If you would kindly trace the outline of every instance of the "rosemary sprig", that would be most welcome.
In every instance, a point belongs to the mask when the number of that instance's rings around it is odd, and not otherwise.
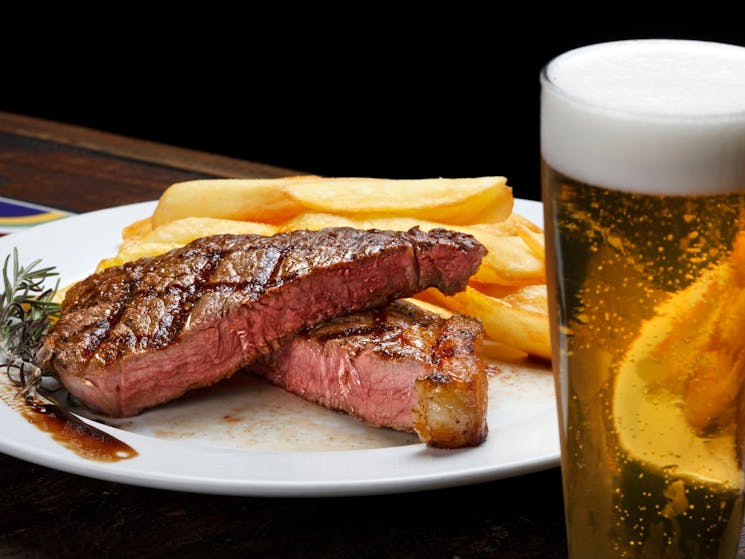
[[[43,375],[42,371],[35,363],[36,356],[47,330],[59,315],[60,305],[53,300],[59,284],[59,278],[53,289],[45,286],[48,279],[59,275],[53,267],[38,267],[41,261],[37,259],[25,267],[20,265],[17,250],[14,246],[12,257],[12,266],[10,270],[11,255],[7,256],[3,265],[2,276],[4,290],[0,297],[0,367],[5,367],[8,378],[19,387],[22,394],[27,397],[34,395]]]

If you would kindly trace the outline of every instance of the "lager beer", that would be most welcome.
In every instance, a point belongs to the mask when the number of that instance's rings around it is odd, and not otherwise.
[[[734,558],[743,518],[745,403],[745,48],[699,41],[645,40],[599,44],[571,51],[551,61],[542,72],[541,121],[542,176],[554,365],[561,432],[562,468],[569,549],[571,558]]]

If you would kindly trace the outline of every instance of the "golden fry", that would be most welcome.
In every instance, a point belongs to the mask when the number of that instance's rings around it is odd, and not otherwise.
[[[127,240],[142,237],[152,231],[152,226],[151,217],[146,217],[127,226],[122,230],[122,239]]]
[[[522,226],[517,228],[518,235],[524,242],[539,261],[545,261],[545,251],[544,238],[542,233],[536,233],[531,231],[527,228]]]
[[[473,279],[480,282],[510,286],[534,285],[545,283],[545,269],[544,260],[537,257],[524,240],[517,236],[504,236],[492,235],[477,230],[474,236],[487,248],[488,252],[483,259],[479,274],[475,275]]]
[[[96,269],[97,272],[113,266],[118,266],[143,257],[147,257],[156,256],[167,252],[182,245],[178,243],[144,242],[138,239],[132,239],[123,242],[118,253],[113,257],[102,260],[98,265]]]
[[[532,233],[543,234],[543,230],[532,222],[523,216],[513,212],[506,219],[499,221],[481,221],[472,225],[472,227],[486,231],[495,234],[518,235],[520,229],[526,229]]]
[[[527,352],[486,337],[483,341],[483,356],[487,359],[504,362],[513,363],[518,363],[527,359],[529,355]]]
[[[284,232],[289,232],[297,230],[309,230],[313,231],[323,229],[329,227],[347,227],[368,229],[366,222],[351,218],[339,215],[327,213],[303,213],[278,226],[279,231]]]
[[[444,307],[425,300],[412,297],[404,300],[418,306],[441,317],[441,318],[446,319],[450,318],[454,314],[453,311],[448,309]]]
[[[198,238],[221,234],[254,234],[270,236],[277,232],[277,226],[256,222],[204,217],[189,217],[172,221],[156,227],[142,237],[142,241],[148,243],[169,243],[186,244]]]
[[[286,193],[285,187],[291,184],[318,181],[320,177],[312,176],[299,176],[275,179],[205,179],[182,182],[171,185],[160,198],[152,217],[152,224],[154,228],[174,220],[189,217],[208,217],[252,221],[267,223],[280,223],[303,211],[304,207]]]
[[[511,188],[507,186],[505,177],[481,177],[461,179],[428,179],[394,180],[367,178],[340,178],[301,182],[286,185],[285,190],[295,201],[309,209],[318,212],[369,217],[381,215],[394,216],[406,216],[452,224],[465,224],[472,223],[489,208],[494,221],[506,219],[512,211],[514,201]]]
[[[469,286],[465,291],[449,297],[434,289],[429,289],[417,297],[465,314],[479,318],[482,322],[487,336],[508,346],[514,347],[533,355],[547,359],[551,359],[551,351],[547,312],[547,299],[545,286],[530,286],[518,289],[503,298],[492,297]]]

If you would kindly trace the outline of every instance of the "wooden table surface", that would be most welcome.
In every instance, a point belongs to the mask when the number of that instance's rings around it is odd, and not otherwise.
[[[205,495],[129,486],[64,473],[0,454],[0,558],[63,557],[174,557],[349,558],[370,557],[401,558],[566,558],[560,471],[556,468],[519,477],[463,487],[379,496],[319,498],[255,498]],[[157,199],[168,185],[179,180],[210,177],[268,177],[289,175],[295,171],[186,150],[0,112],[0,194],[79,213],[122,204]]]

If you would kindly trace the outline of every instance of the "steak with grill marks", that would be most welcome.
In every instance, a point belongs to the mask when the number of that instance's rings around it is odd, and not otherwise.
[[[422,441],[431,446],[450,448],[479,445],[488,434],[486,422],[488,383],[481,354],[483,335],[482,326],[476,319],[456,314],[447,320],[406,301],[397,301],[386,307],[339,317],[307,330],[287,340],[276,350],[255,360],[247,368],[288,391],[329,408],[345,412],[371,425],[416,432]]]
[[[128,416],[176,398],[193,389],[208,386],[231,375],[260,355],[277,348],[281,340],[333,317],[379,307],[432,286],[451,294],[463,289],[487,250],[470,235],[441,229],[424,232],[416,228],[403,232],[331,228],[319,231],[298,231],[267,237],[255,235],[219,235],[200,239],[158,257],[145,258],[94,274],[71,287],[64,300],[60,318],[46,338],[37,358],[43,368],[55,370],[67,390],[92,409],[111,416]]]

